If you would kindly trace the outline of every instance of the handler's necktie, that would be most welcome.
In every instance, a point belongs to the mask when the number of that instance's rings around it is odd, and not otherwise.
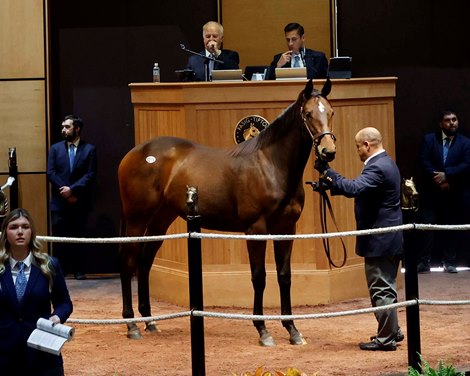
[[[70,144],[69,149],[69,156],[70,170],[72,173],[74,163],[75,155],[75,146],[74,144]]]
[[[446,161],[449,149],[451,140],[450,138],[446,137],[444,141],[445,141],[443,147],[443,162],[445,163]]]
[[[300,67],[300,56],[298,55],[294,55],[294,62],[293,67]]]
[[[24,270],[25,266],[25,262],[18,262],[17,264],[19,269],[16,280],[15,285],[17,296],[19,301],[21,302],[26,288],[27,282],[27,280],[26,275]]]

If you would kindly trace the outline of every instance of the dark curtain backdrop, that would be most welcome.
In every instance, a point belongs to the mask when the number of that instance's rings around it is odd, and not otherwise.
[[[459,115],[460,129],[465,135],[470,136],[470,107],[468,103],[470,91],[470,49],[468,41],[468,14],[463,1],[453,0],[448,1],[426,0],[409,1],[405,0],[338,0],[338,40],[340,55],[348,55],[353,57],[353,72],[355,77],[376,76],[398,76],[396,89],[395,110],[396,152],[397,162],[403,177],[414,177],[420,191],[422,184],[421,170],[418,160],[419,147],[424,134],[438,129],[438,119],[440,111],[447,108],[454,109]],[[459,259],[461,264],[470,265],[470,247],[462,246],[459,250]],[[470,239],[466,238],[461,244],[467,244]],[[469,235],[459,233],[465,237]]]
[[[94,210],[89,221],[89,237],[110,237],[119,236],[120,217],[120,202],[117,180],[117,168],[121,159],[134,145],[133,112],[128,84],[132,82],[149,82],[152,78],[152,69],[154,62],[158,62],[161,68],[162,81],[176,81],[174,70],[184,68],[188,57],[186,52],[180,50],[180,43],[184,43],[189,48],[199,51],[202,47],[202,25],[209,20],[217,19],[217,4],[215,0],[188,1],[184,0],[165,1],[145,0],[110,0],[90,1],[51,0],[49,9],[51,49],[50,77],[51,81],[51,142],[60,141],[60,125],[64,116],[71,113],[81,116],[85,121],[82,137],[97,146],[98,168]],[[117,245],[102,245],[90,244],[83,256],[88,260],[87,273],[117,273]]]
[[[51,71],[52,92],[51,134],[53,142],[59,140],[59,127],[62,117],[70,112],[83,116],[85,123],[84,138],[98,146],[99,168],[94,212],[90,222],[90,236],[116,237],[119,233],[120,206],[116,174],[119,161],[134,144],[133,112],[130,101],[129,82],[150,82],[153,63],[158,62],[161,67],[162,81],[177,81],[173,70],[185,67],[187,56],[178,46],[183,42],[188,48],[198,51],[202,48],[201,27],[206,21],[217,18],[217,0],[184,1],[180,0],[169,2],[149,0],[83,1],[51,0],[50,5]],[[419,181],[417,154],[422,135],[437,128],[437,115],[442,108],[452,107],[459,113],[462,132],[470,135],[470,109],[467,104],[470,84],[469,45],[467,41],[465,1],[452,0],[444,2],[433,0],[338,0],[338,46],[340,55],[353,56],[353,77],[398,76],[395,107],[396,147],[397,161],[403,176],[413,176]],[[90,272],[108,273],[117,271],[116,260],[117,246],[89,245]]]

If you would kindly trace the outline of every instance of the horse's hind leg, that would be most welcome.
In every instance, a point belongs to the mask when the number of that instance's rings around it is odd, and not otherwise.
[[[253,315],[263,315],[263,297],[266,284],[265,253],[266,255],[266,241],[247,241],[251,272],[253,289],[254,289],[254,294]],[[259,334],[259,344],[262,346],[275,346],[274,340],[267,330],[264,320],[254,320],[253,323]]]
[[[281,315],[292,315],[291,300],[291,257],[293,241],[275,241],[274,244],[275,258],[277,273],[277,277],[280,291],[281,307]],[[290,334],[290,343],[294,345],[304,345],[306,342],[302,335],[295,326],[293,320],[282,321],[282,324]]]
[[[119,266],[121,283],[123,308],[122,315],[123,318],[134,318],[134,314],[132,304],[132,277],[136,270],[136,258],[131,256],[138,254],[138,250],[141,244],[121,244],[119,252]],[[142,338],[139,329],[135,323],[126,324],[128,329],[127,337],[131,339],[138,339]]]
[[[151,316],[150,294],[149,287],[149,275],[152,264],[156,254],[162,243],[162,241],[157,242],[146,243],[138,261],[138,291],[139,311],[143,318]],[[155,321],[146,322],[146,326],[145,330],[149,332],[160,332]]]

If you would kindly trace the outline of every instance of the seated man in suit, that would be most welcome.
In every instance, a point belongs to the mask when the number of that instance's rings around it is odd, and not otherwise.
[[[239,54],[235,51],[224,49],[220,49],[223,41],[223,26],[217,22],[209,21],[203,27],[203,39],[205,50],[200,53],[208,57],[212,57],[224,63],[207,60],[200,56],[194,55],[190,56],[187,67],[195,72],[195,81],[210,81],[210,75],[213,70],[239,69]]]
[[[275,55],[271,64],[273,71],[277,68],[306,67],[307,69],[307,79],[320,78],[324,78],[327,76],[328,66],[328,62],[324,53],[322,52],[305,48],[305,39],[303,26],[297,23],[288,23],[284,29],[288,50],[289,51]]]

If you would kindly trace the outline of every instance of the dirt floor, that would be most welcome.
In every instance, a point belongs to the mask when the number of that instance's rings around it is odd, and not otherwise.
[[[296,325],[308,342],[305,346],[293,346],[289,344],[287,333],[278,321],[268,321],[267,325],[278,345],[273,348],[264,348],[257,345],[258,335],[250,321],[228,320],[204,318],[205,334],[206,375],[239,375],[245,372],[253,372],[260,366],[272,372],[279,370],[284,372],[290,367],[294,367],[309,375],[405,375],[408,367],[407,339],[401,343],[396,352],[366,352],[359,350],[358,343],[367,340],[376,331],[376,321],[371,313],[335,318],[296,321]],[[186,376],[192,374],[189,317],[159,321],[160,333],[152,334],[144,333],[143,340],[132,340],[126,339],[126,325],[92,325],[74,324],[76,331],[74,341],[65,344],[63,351],[66,376],[97,375],[133,376],[162,375]],[[470,305],[434,306],[425,305],[420,307],[421,329],[421,352],[432,367],[436,367],[439,359],[450,360],[459,370],[470,371]],[[67,279],[74,305],[73,319],[119,319],[121,315],[120,282],[118,278],[98,278],[81,281]],[[436,300],[470,300],[470,271],[466,270],[456,274],[434,273],[419,275],[420,298]],[[367,308],[371,305],[366,297],[327,306],[294,307],[294,314],[329,312]],[[186,311],[188,307],[180,307],[152,299],[152,315],[158,315]],[[251,309],[204,307],[208,311],[241,313],[250,314]],[[406,335],[406,309],[398,310],[402,328]],[[265,314],[278,314],[278,310],[267,310]],[[400,299],[404,301],[404,290],[400,289]]]

